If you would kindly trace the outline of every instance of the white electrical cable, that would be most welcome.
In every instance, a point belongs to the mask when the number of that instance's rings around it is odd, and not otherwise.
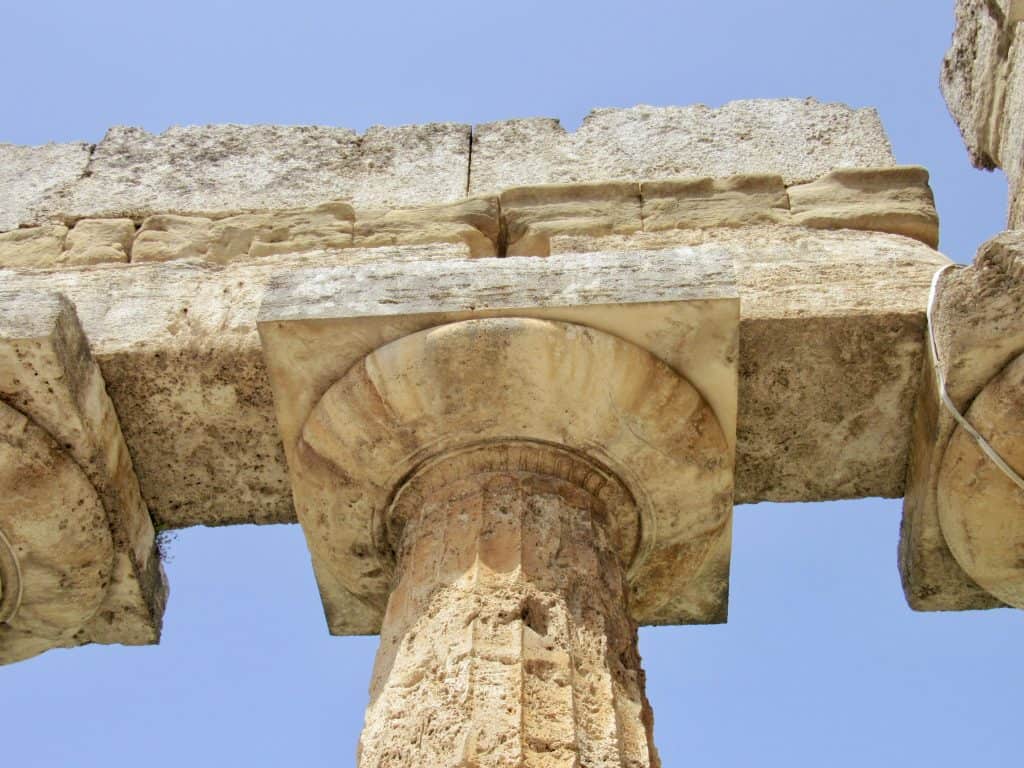
[[[933,277],[926,312],[929,339],[940,399],[956,421],[974,440],[985,455],[1014,483],[1024,491],[1024,478],[1014,468],[1009,465],[989,443],[960,412],[949,396],[939,356],[933,321],[933,314],[939,282],[943,273],[956,265],[948,264],[936,271]]]

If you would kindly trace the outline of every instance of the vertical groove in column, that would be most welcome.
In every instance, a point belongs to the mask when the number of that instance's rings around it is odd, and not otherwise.
[[[552,458],[543,448],[504,450],[492,469],[479,456],[453,460],[464,471],[448,466],[405,489],[391,530],[397,559],[397,583],[389,601],[360,750],[359,768],[430,766],[438,768],[647,768],[659,765],[651,736],[651,718],[636,646],[636,630],[629,616],[624,568],[603,526],[608,513],[594,494],[564,478],[581,476],[561,452]]]

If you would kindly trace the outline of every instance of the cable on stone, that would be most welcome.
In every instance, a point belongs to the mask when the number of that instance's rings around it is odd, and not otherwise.
[[[939,395],[943,404],[957,422],[972,438],[986,456],[1017,486],[1024,492],[1024,478],[1012,467],[1003,458],[963,415],[953,402],[948,393],[940,359],[933,321],[933,316],[940,279],[945,272],[956,265],[948,264],[936,271],[932,279],[926,312],[926,316],[931,353],[934,365]]]

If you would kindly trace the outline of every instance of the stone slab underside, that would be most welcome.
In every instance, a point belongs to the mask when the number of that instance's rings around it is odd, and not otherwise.
[[[526,286],[543,305],[548,287],[531,282],[532,261],[528,258],[449,261],[444,246],[366,249],[275,258],[224,267],[179,262],[63,271],[0,270],[0,298],[15,312],[32,312],[32,307],[18,305],[17,293],[27,289],[61,291],[74,303],[117,410],[147,505],[158,525],[173,527],[206,524],[295,522],[289,485],[256,327],[257,309],[271,280],[296,268],[349,266],[365,297],[373,297],[375,282],[393,269],[388,262],[421,259],[422,282],[407,288],[427,309],[445,301],[468,306],[500,306],[510,286]],[[733,259],[741,298],[739,411],[737,425],[736,502],[817,500],[902,495],[913,402],[920,376],[924,334],[924,312],[930,277],[947,260],[928,247],[904,237],[847,231],[827,232],[765,227],[734,231],[718,245],[694,245],[692,254],[724,251]],[[581,303],[600,303],[601,287],[593,266],[614,255],[559,256]],[[671,269],[672,255],[650,256],[649,269]],[[387,303],[410,298],[381,295],[368,299]]]

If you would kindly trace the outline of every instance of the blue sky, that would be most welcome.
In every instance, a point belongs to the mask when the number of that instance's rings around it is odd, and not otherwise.
[[[736,98],[796,96],[879,108],[900,161],[929,167],[943,224],[942,250],[960,262],[1005,225],[1006,185],[1002,175],[974,171],[938,91],[939,69],[953,26],[953,0],[760,1],[432,3],[260,2],[4,2],[0,15],[6,35],[0,51],[0,142],[98,141],[110,124],[132,124],[159,131],[173,124],[224,122],[313,123],[354,127],[445,120],[472,122],[536,115],[555,116],[574,127],[591,107],[699,103],[717,105]],[[746,506],[736,510],[730,623],[724,627],[643,629],[640,639],[656,721],[655,737],[666,766],[1020,766],[1020,692],[1024,687],[1024,616],[1008,611],[946,615],[912,613],[903,602],[896,565],[900,501],[866,500],[825,504]],[[0,764],[31,766],[283,766],[343,766],[353,764],[376,639],[328,637],[301,532],[296,526],[186,530],[171,545],[167,568],[172,589],[162,646],[150,648],[93,647],[52,653],[0,671]]]

